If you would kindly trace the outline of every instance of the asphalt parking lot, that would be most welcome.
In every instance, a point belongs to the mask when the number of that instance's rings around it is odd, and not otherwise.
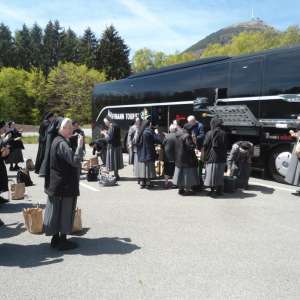
[[[31,173],[35,186],[27,188],[27,197],[23,200],[13,201],[0,207],[0,216],[7,226],[0,228],[0,278],[1,282],[0,299],[300,299],[300,198],[291,194],[295,187],[255,178],[251,178],[249,190],[226,195],[217,199],[210,198],[203,192],[195,196],[183,197],[178,195],[176,190],[163,190],[158,183],[153,190],[140,190],[133,178],[131,166],[128,166],[119,173],[125,178],[115,187],[102,187],[96,182],[87,182],[83,176],[80,185],[81,194],[77,204],[82,210],[83,234],[71,237],[81,245],[78,249],[64,253],[49,249],[49,237],[31,234],[24,230],[22,209],[39,203],[43,207],[47,201],[43,189],[43,179]],[[36,146],[26,145],[25,158],[35,157]],[[14,180],[15,173],[10,173],[10,179]]]

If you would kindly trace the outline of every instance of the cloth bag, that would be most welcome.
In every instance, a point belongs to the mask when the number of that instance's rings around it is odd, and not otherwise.
[[[31,233],[36,234],[42,233],[43,231],[43,211],[41,208],[37,207],[33,208],[27,208],[23,209],[23,213],[25,225],[26,229]]]
[[[19,200],[24,199],[25,193],[25,183],[21,182],[23,183],[15,183],[11,184],[11,188],[10,186],[11,192],[11,199],[14,200]]]
[[[82,224],[81,213],[81,209],[77,208],[76,207],[75,213],[73,225],[72,232],[74,233],[82,231]]]

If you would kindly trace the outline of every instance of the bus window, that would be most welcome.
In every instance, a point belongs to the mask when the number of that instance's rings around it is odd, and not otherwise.
[[[239,60],[235,62],[232,62],[231,66],[230,79],[230,84],[229,97],[249,97],[260,96],[261,92],[262,71],[261,64],[261,58],[255,58],[253,59],[249,59]]]
[[[271,54],[266,57],[265,80],[264,95],[292,94],[300,93],[300,52],[288,52],[290,53]]]

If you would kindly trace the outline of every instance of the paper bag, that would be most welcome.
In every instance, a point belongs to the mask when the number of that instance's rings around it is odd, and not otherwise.
[[[75,213],[73,227],[72,231],[73,233],[82,231],[82,224],[81,213],[81,209],[77,208],[76,207]]]
[[[35,234],[42,233],[43,231],[43,214],[42,209],[37,207],[38,208],[29,208],[23,209],[23,213],[25,224],[26,229],[31,233]]]
[[[25,183],[21,182],[23,183],[15,183],[11,184],[11,199],[14,200],[19,200],[24,199],[25,191]]]

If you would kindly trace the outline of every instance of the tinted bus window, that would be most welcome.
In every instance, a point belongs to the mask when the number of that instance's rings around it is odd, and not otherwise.
[[[276,54],[271,54],[266,57],[265,80],[264,96],[265,95],[290,94],[300,93],[300,52],[288,52],[290,53]]]
[[[262,63],[260,58],[253,59],[249,59],[241,60],[234,62],[233,61],[231,65],[230,80],[230,86],[229,97],[248,97],[259,96],[261,93],[262,69],[261,67]]]

